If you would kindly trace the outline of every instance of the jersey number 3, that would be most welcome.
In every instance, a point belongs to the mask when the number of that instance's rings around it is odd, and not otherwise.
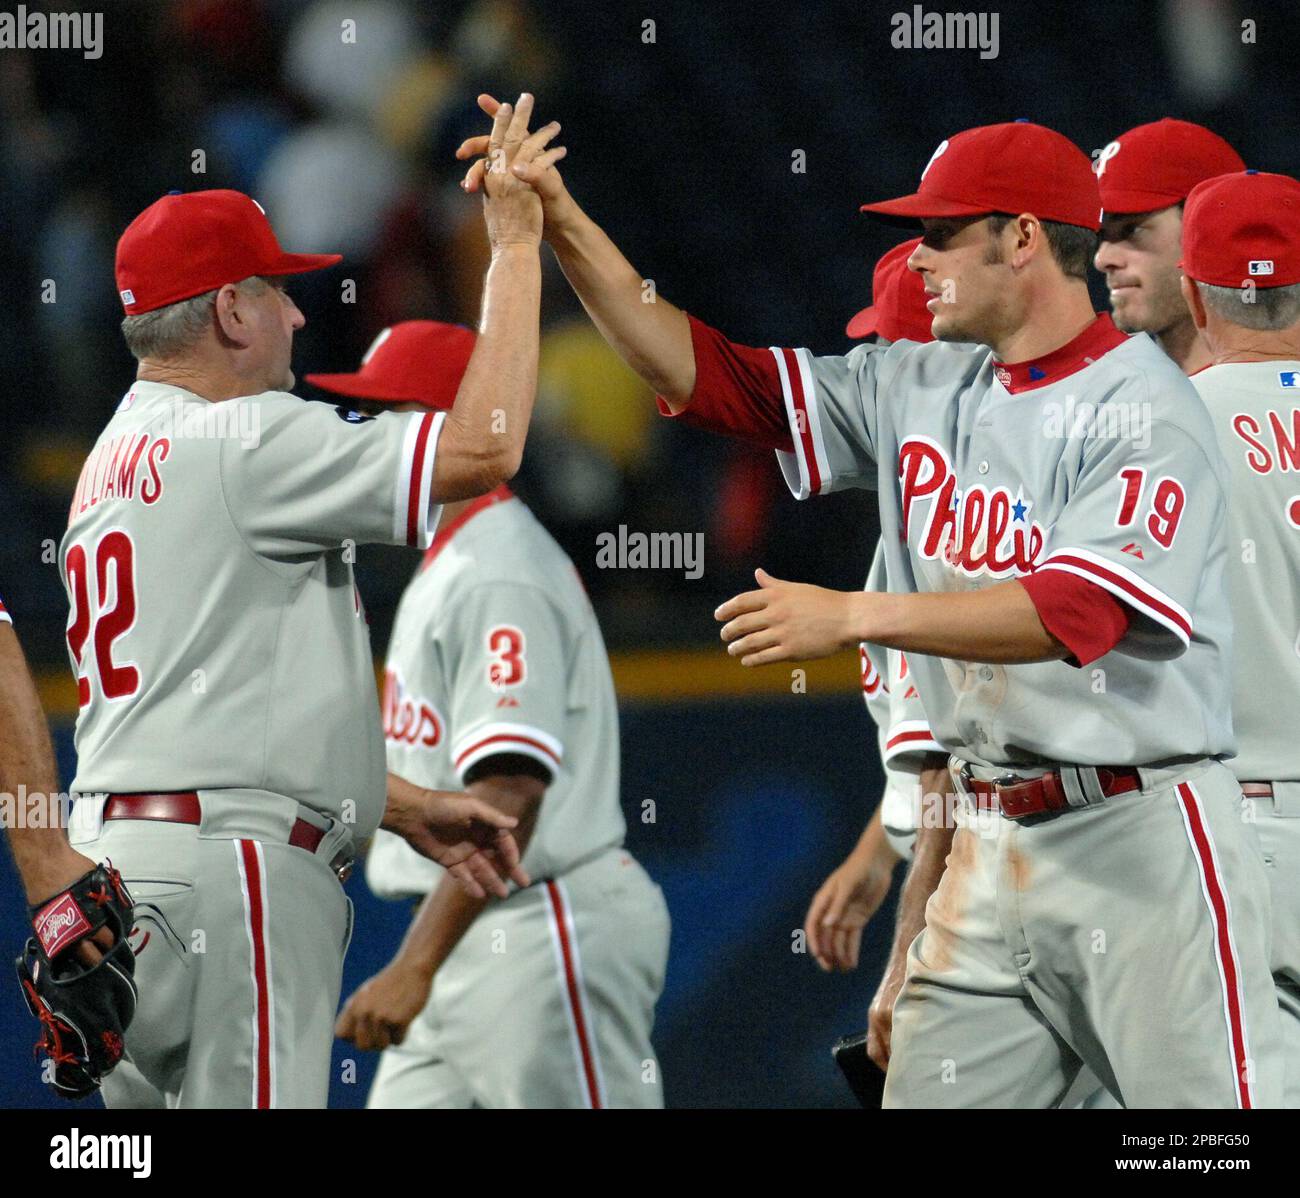
[[[489,686],[495,689],[518,685],[524,681],[526,669],[524,655],[524,634],[513,626],[497,626],[490,630],[487,637],[487,644],[489,656],[488,671]]]
[[[85,707],[91,700],[91,686],[85,651],[90,640],[101,692],[109,700],[121,699],[137,693],[140,685],[140,672],[134,664],[114,664],[113,644],[135,624],[137,608],[133,542],[122,530],[110,530],[101,537],[93,551],[95,601],[92,609],[89,569],[92,555],[83,543],[77,541],[68,549],[65,560],[66,581],[71,603],[71,617],[66,633],[69,648],[77,665],[79,706]]]

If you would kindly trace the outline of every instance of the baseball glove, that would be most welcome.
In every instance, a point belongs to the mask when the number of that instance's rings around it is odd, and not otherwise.
[[[42,1026],[36,1047],[52,1064],[54,1089],[65,1098],[76,1099],[90,1096],[123,1056],[123,1036],[135,1013],[138,993],[134,977],[135,959],[127,940],[133,925],[133,903],[117,871],[107,862],[88,872],[58,896],[30,910],[36,935],[28,940],[15,965],[27,1005]],[[86,965],[72,949],[107,926],[113,934],[113,944],[94,965]]]

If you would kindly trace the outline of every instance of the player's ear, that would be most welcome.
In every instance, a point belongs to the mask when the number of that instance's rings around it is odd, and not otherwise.
[[[1036,253],[1050,252],[1041,222],[1033,214],[1022,213],[1009,225],[1016,235],[1009,259],[1013,269],[1019,269],[1025,266]]]
[[[1198,287],[1195,282],[1184,275],[1180,275],[1180,286],[1184,300],[1192,316],[1196,328],[1201,331],[1206,327],[1207,321],[1206,310]]]
[[[225,284],[217,292],[214,307],[219,334],[226,342],[239,347],[246,347],[252,339],[243,297],[237,284]]]

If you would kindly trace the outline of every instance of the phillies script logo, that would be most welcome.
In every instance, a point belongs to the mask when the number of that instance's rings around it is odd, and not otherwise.
[[[34,927],[45,954],[51,960],[66,947],[91,930],[89,923],[70,893],[66,892],[46,905],[34,918]]]
[[[399,743],[430,749],[440,744],[443,738],[444,725],[441,717],[428,701],[409,695],[398,673],[390,668],[385,671],[382,711],[383,728],[386,739]]]
[[[929,499],[918,547],[921,558],[932,560],[940,559],[969,575],[1011,576],[1030,572],[1044,545],[1043,527],[1027,518],[1032,503],[1003,486],[989,489],[975,484],[959,495],[955,473],[943,449],[927,437],[909,437],[900,446],[899,457],[904,541],[908,541],[916,502]]]

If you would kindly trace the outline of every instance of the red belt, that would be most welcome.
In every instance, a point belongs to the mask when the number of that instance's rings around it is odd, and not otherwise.
[[[1244,796],[1248,798],[1273,798],[1273,789],[1271,783],[1263,782],[1242,782],[1240,785]]]
[[[1017,819],[1040,814],[1065,810],[1071,808],[1059,771],[1052,771],[1031,779],[1021,779],[1012,773],[988,783],[971,777],[968,766],[962,766],[961,785],[974,798],[978,809],[999,812],[1008,818]],[[1110,797],[1139,790],[1142,786],[1139,770],[1131,767],[1087,767],[1095,770],[1103,796]]]
[[[102,813],[105,820],[125,819],[146,820],[196,825],[201,824],[201,809],[197,792],[164,793],[109,794]],[[314,853],[325,836],[325,831],[300,818],[294,822],[288,841],[290,845]]]

